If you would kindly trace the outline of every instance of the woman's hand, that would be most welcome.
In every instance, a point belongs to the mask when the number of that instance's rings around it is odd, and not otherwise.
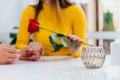
[[[20,54],[16,53],[18,52],[17,49],[16,49],[12,46],[5,44],[1,43],[3,44],[0,44],[0,64],[9,64],[14,62],[18,60],[19,60]]]
[[[28,46],[22,49],[20,49],[21,56],[20,59],[22,60],[26,60],[35,61],[41,58],[39,57],[44,54],[44,50],[41,44],[37,42],[31,42]]]
[[[70,33],[67,37],[69,41],[69,46],[70,50],[74,53],[78,52],[81,46],[81,43],[82,41],[78,36],[74,35],[70,35]],[[75,43],[76,47],[77,48],[73,48],[72,45],[73,41]]]

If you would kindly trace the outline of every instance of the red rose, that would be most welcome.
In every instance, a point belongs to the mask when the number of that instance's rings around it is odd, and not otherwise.
[[[30,32],[30,34],[35,33],[33,32],[38,32],[39,30],[40,29],[48,31],[53,33],[57,33],[57,32],[50,30],[41,26],[40,25],[36,20],[32,19],[29,20],[28,32]]]
[[[35,33],[33,32],[38,32],[39,30],[39,25],[40,25],[36,20],[32,19],[29,20],[28,32],[30,32],[30,34]]]

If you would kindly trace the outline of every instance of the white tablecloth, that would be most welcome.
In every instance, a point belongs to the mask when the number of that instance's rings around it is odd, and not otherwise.
[[[108,58],[107,60],[107,57],[104,64],[101,68],[97,69],[86,69],[81,60],[81,58],[74,58],[66,56],[42,56],[40,60],[35,62],[27,61],[19,61],[13,64],[7,65],[0,65],[0,80],[120,80],[120,67],[118,66],[112,66],[110,63],[110,59]]]

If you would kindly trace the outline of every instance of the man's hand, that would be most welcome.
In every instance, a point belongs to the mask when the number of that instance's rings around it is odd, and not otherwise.
[[[19,60],[20,54],[19,55],[17,50],[18,49],[16,49],[12,46],[5,44],[1,43],[3,44],[0,44],[0,64],[9,64],[14,62],[18,60]]]

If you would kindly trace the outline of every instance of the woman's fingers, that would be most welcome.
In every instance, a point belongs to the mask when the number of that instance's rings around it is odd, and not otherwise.
[[[28,60],[35,61],[37,60],[40,59],[40,54],[38,53],[34,54],[28,58],[30,59]],[[37,54],[38,54],[38,55],[37,56]]]
[[[33,51],[32,54],[29,59],[35,61],[41,58],[39,57],[42,55],[44,55],[44,50],[45,49],[41,48],[37,51]]]
[[[32,53],[29,53],[29,60],[35,61],[39,59],[40,59],[41,53],[42,53],[42,49],[41,49],[38,51],[34,50],[30,52]]]
[[[44,50],[42,45],[40,43],[36,42],[32,42],[32,44],[31,42],[29,46],[36,52],[40,52],[42,48],[43,51],[42,52],[43,55]]]
[[[42,47],[40,43],[36,42],[31,42],[29,45],[29,47],[36,51],[40,49]]]
[[[81,46],[82,42],[81,44],[82,41],[78,36],[69,34],[67,38],[68,38],[69,42],[69,46],[70,48],[73,52],[77,52]],[[73,48],[72,45],[74,42],[77,48]]]
[[[39,52],[32,52],[30,56],[29,55],[29,60],[35,61],[39,59],[40,57],[40,56]]]
[[[44,50],[41,44],[37,42],[31,42],[28,46],[25,53],[25,50],[24,53],[23,58],[26,60],[35,61],[41,58],[39,57],[44,54]]]
[[[68,35],[68,37],[69,41],[73,42],[74,41],[78,46],[81,45],[82,40],[77,36],[75,35]]]
[[[43,55],[44,55],[44,49],[42,47],[40,54]]]

